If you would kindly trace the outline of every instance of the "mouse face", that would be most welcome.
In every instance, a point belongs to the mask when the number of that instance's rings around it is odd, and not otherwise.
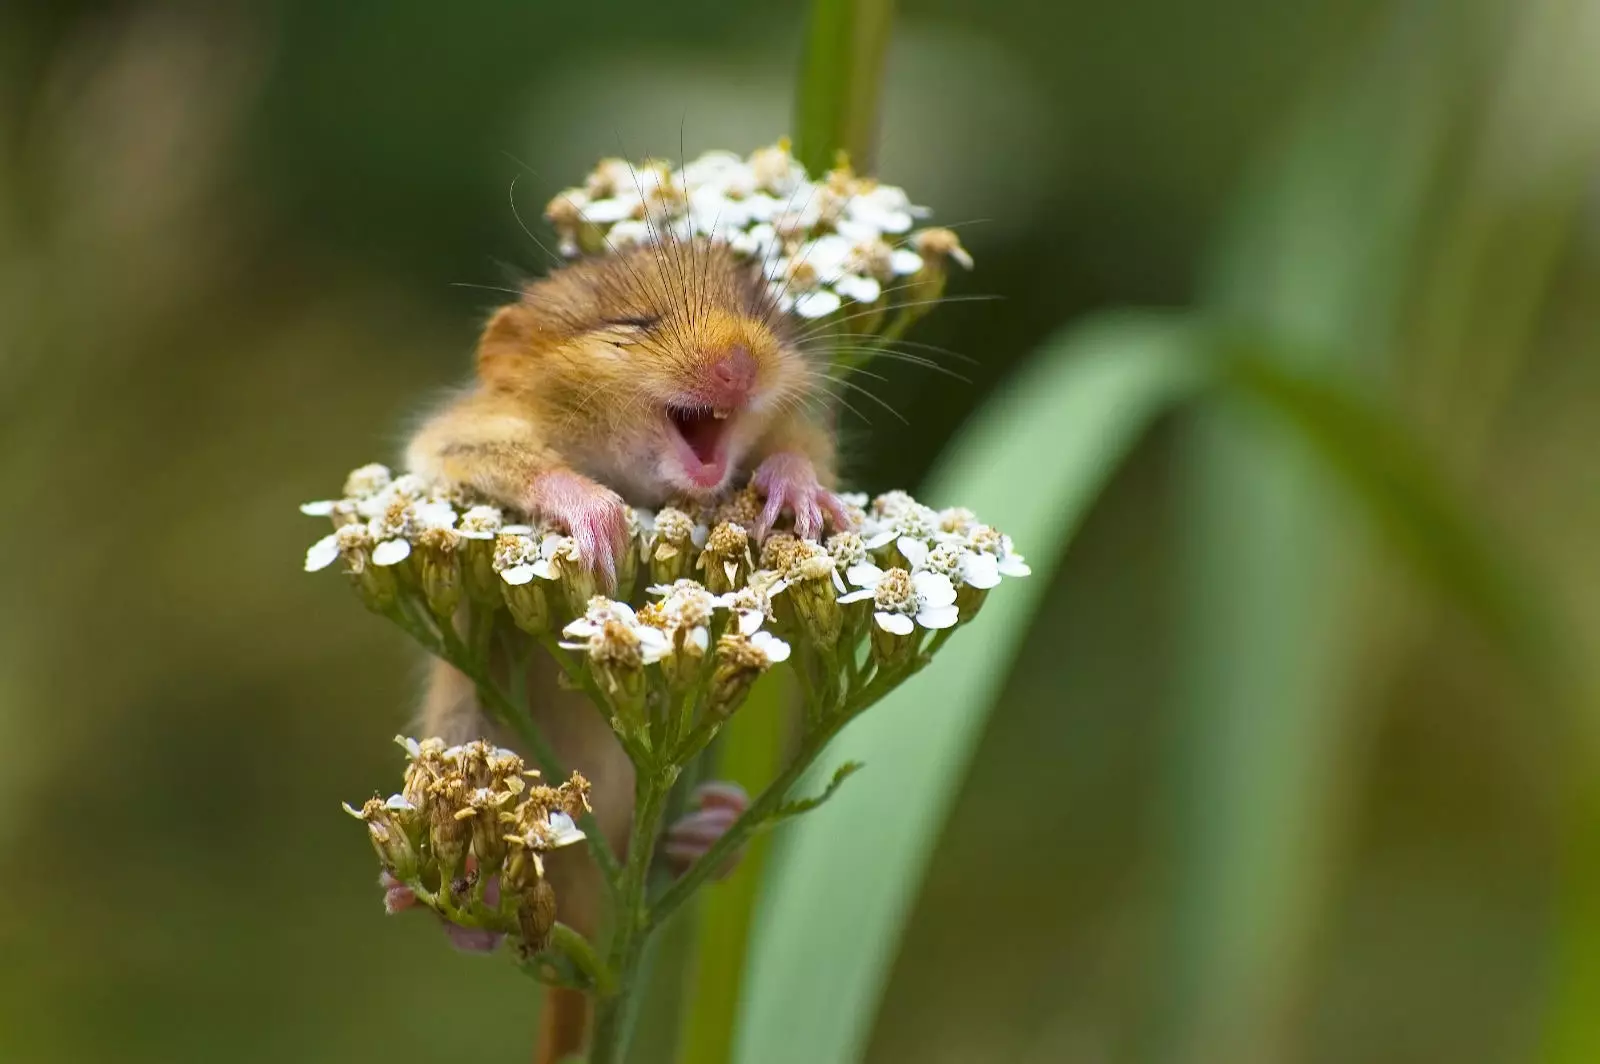
[[[547,439],[573,467],[620,490],[638,504],[653,504],[677,494],[707,497],[723,489],[776,415],[809,401],[822,376],[796,344],[758,269],[721,245],[698,241],[691,244],[653,246],[575,263],[528,287],[521,302],[498,313],[480,344],[479,373],[488,386],[519,395],[548,427]]]

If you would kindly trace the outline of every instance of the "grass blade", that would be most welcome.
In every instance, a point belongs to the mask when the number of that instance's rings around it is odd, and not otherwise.
[[[868,766],[824,807],[801,818],[781,836],[750,949],[750,969],[735,1058],[753,1064],[846,1064],[861,1056],[906,917],[993,700],[1010,670],[1020,638],[1065,548],[1102,487],[1153,419],[1196,388],[1205,374],[1179,326],[1161,317],[1126,315],[1063,336],[1048,344],[952,445],[925,494],[930,502],[970,506],[1013,536],[1036,568],[1032,579],[1008,583],[989,598],[982,620],[953,640],[936,664],[850,728],[819,763],[818,787],[841,761],[860,760]]]

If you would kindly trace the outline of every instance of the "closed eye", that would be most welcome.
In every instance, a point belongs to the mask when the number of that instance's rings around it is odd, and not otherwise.
[[[656,315],[639,315],[604,319],[604,324],[609,326],[647,330],[656,326],[660,321],[660,317]]]

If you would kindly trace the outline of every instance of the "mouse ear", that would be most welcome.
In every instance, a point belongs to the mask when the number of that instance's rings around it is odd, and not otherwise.
[[[482,332],[478,346],[477,359],[480,375],[485,379],[492,379],[509,371],[533,354],[532,336],[533,332],[527,309],[517,303],[499,308],[490,319]]]

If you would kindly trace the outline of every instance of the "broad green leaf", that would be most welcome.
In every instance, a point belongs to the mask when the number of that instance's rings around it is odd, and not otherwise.
[[[825,805],[779,831],[771,878],[753,935],[736,1058],[748,1064],[847,1064],[861,1055],[911,905],[992,704],[1013,664],[1027,626],[1074,532],[1115,468],[1157,416],[1195,389],[1204,375],[1179,326],[1160,317],[1127,315],[1063,335],[1047,344],[952,444],[923,495],[932,504],[967,506],[1012,535],[1035,569],[1031,579],[1008,581],[990,595],[979,619],[950,642],[936,663],[850,727],[820,761],[813,793],[841,761],[860,760],[868,765]]]

